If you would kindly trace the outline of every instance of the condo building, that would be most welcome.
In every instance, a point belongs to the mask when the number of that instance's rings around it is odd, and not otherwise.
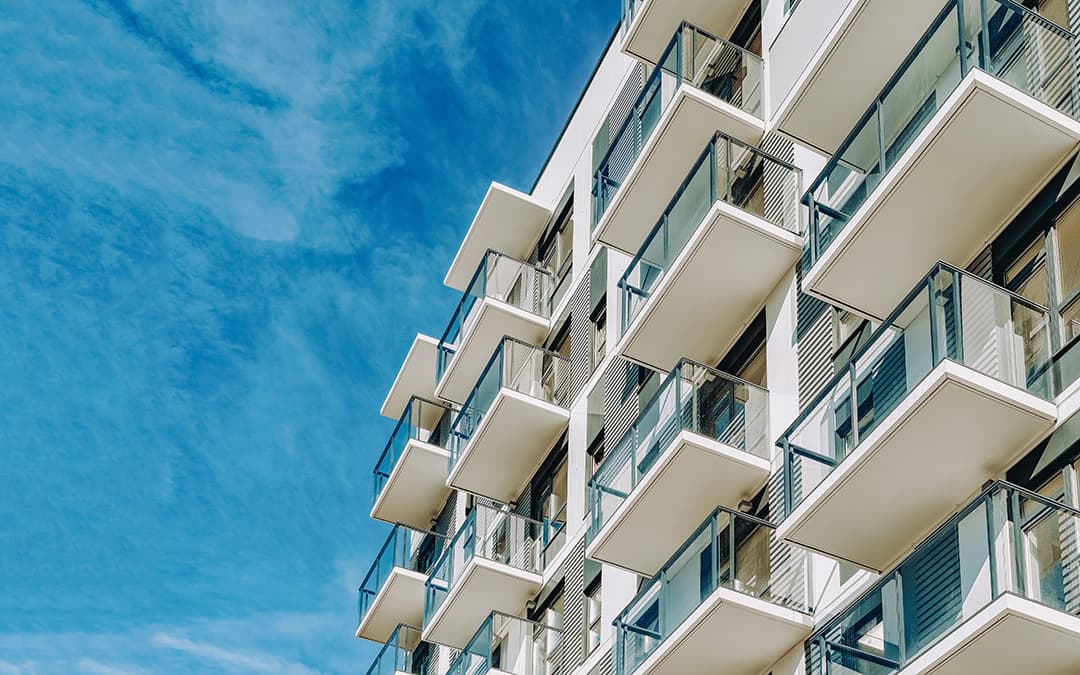
[[[1080,347],[1080,40],[1080,0],[624,0],[615,33],[536,180],[527,191],[491,183],[444,279],[461,294],[439,335],[416,335],[380,410],[398,422],[374,468],[371,517],[388,524],[389,535],[360,587],[357,637],[381,644],[370,675],[916,675],[1076,675],[1080,670]]]

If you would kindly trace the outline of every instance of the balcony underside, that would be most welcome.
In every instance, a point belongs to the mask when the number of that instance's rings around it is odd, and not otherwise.
[[[704,363],[715,363],[762,306],[773,289],[798,261],[801,248],[800,237],[725,202],[716,202],[638,313],[618,346],[620,353],[663,370],[670,370],[680,358],[685,357]]]
[[[446,477],[449,454],[445,449],[417,440],[409,440],[402,452],[374,505],[370,514],[372,518],[394,524],[400,523],[419,530],[429,530],[433,520],[441,509],[449,493],[446,483]]]
[[[435,389],[435,395],[445,400],[463,404],[480,377],[502,339],[508,336],[536,345],[546,337],[550,325],[547,320],[539,316],[490,298],[478,302],[459,342],[456,350]]]
[[[884,570],[909,551],[971,494],[1053,427],[1057,409],[1052,403],[948,360],[935,368],[779,525],[776,536],[876,571]],[[803,480],[811,480],[809,463],[803,463]]]
[[[712,593],[699,608],[656,648],[655,652],[634,671],[633,675],[756,675],[761,673],[810,635],[814,623],[810,616],[727,588],[719,588]]]
[[[623,50],[630,55],[652,64],[657,64],[683,20],[717,36],[724,37],[729,35],[748,5],[747,0],[646,0],[638,10],[623,40]]]
[[[438,340],[418,333],[382,405],[381,415],[396,420],[402,415],[412,396],[433,399],[436,376],[436,357]],[[435,406],[425,407],[433,419],[421,420],[421,428],[431,428],[437,421],[437,415],[442,412]]]
[[[588,546],[587,555],[591,559],[615,565],[645,576],[653,576],[670,557],[718,505],[737,508],[740,500],[753,496],[769,478],[770,461],[688,431],[682,431],[670,444],[626,500],[612,515]]]
[[[422,640],[461,649],[466,647],[474,634],[493,610],[516,616],[522,612],[526,604],[542,587],[542,577],[538,574],[521,570],[502,564],[479,558],[472,558],[462,575],[434,614],[424,627]]]
[[[356,632],[356,636],[384,644],[400,624],[419,625],[423,618],[426,576],[417,572],[395,567],[386,579]]]
[[[1080,618],[1015,595],[1004,595],[972,617],[933,647],[899,671],[899,675],[918,675],[932,673],[936,675],[1015,675],[1019,673],[1037,673],[1041,675],[1073,675],[1080,671]]]
[[[718,130],[754,146],[758,145],[764,132],[764,123],[760,119],[684,83],[670,102],[597,226],[594,234],[597,240],[626,252],[637,251],[670,202],[703,150]]]
[[[852,0],[845,2],[834,0],[800,0],[770,49],[771,72],[775,75],[773,98],[780,106],[775,115],[776,123],[783,131],[829,154],[835,152],[866,109],[867,103],[875,98],[944,6],[942,0]],[[808,64],[807,54],[813,55]]]
[[[988,243],[1015,212],[1037,191],[1074,150],[1080,137],[1079,123],[979,70],[973,70],[871,194],[804,278],[805,291],[873,319],[883,319],[938,259],[963,267]]]
[[[506,503],[516,502],[525,485],[568,425],[569,413],[566,409],[520,392],[504,388],[499,391],[493,403],[448,476],[444,479],[445,485]]]

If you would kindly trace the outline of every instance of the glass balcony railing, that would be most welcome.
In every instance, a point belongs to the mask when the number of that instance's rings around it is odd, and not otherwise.
[[[631,675],[700,606],[719,588],[724,588],[780,606],[809,614],[813,611],[810,589],[810,572],[807,553],[774,538],[773,524],[759,518],[720,507],[709,517],[661,570],[645,584],[616,620],[616,675]]]
[[[784,453],[784,517],[789,513],[878,426],[939,363],[950,360],[1048,400],[1053,393],[1049,363],[1051,349],[1048,310],[983,279],[940,262],[852,357],[849,363],[802,413],[778,441]]]
[[[621,24],[623,33],[628,32],[639,10],[646,0],[621,0]]]
[[[805,644],[811,675],[881,675],[898,671],[1006,592],[1079,617],[1080,605],[1074,589],[1080,578],[1080,549],[1077,538],[1080,510],[1005,482],[992,483],[980,496],[925,541],[893,571],[880,580],[875,587],[832,620]]]
[[[414,396],[410,400],[398,421],[373,471],[373,501],[377,500],[409,441],[414,440],[425,442],[438,447],[446,449],[449,443],[449,434],[451,422],[453,418],[453,408],[445,404]],[[429,419],[439,419],[431,430],[423,428],[424,421]]]
[[[489,249],[474,274],[437,346],[437,381],[441,380],[455,353],[463,336],[468,333],[478,314],[475,310],[487,297],[546,319],[550,317],[552,294],[554,290],[554,276],[548,270]]]
[[[380,591],[394,569],[399,568],[426,574],[441,554],[445,540],[445,536],[435,533],[420,532],[397,524],[392,530],[380,550],[359,589],[358,607],[359,623],[363,622]]]
[[[366,675],[393,675],[397,673],[420,674],[422,665],[413,661],[413,651],[421,640],[421,630],[405,624],[400,624],[380,650],[373,662],[366,672]]]
[[[540,574],[549,559],[544,555],[553,556],[558,552],[554,547],[547,546],[563,528],[550,521],[539,521],[519,515],[503,509],[478,503],[474,506],[432,570],[426,583],[424,617],[427,625],[461,577],[471,560],[478,558],[501,564],[527,573]]]
[[[798,197],[802,173],[792,165],[718,132],[700,157],[618,283],[622,300],[622,329],[624,333],[696,231],[715,201],[724,201],[789,231],[798,233]],[[766,187],[771,195],[765,199]]]
[[[1075,118],[1077,111],[1074,61],[1076,36],[1047,19],[1009,0],[951,0],[812,185],[803,200],[810,207],[809,238],[809,261],[811,265],[823,254],[859,208],[898,161],[969,71],[977,68]]]
[[[563,638],[561,628],[530,621],[499,612],[493,612],[487,619],[449,669],[447,675],[485,675],[493,670],[511,673],[553,675],[561,675],[569,671],[563,664]]]
[[[569,398],[568,378],[570,373],[569,360],[557,353],[505,336],[492,356],[465,403],[455,417],[450,432],[450,450],[449,470],[453,469],[473,436],[493,404],[500,390],[507,389],[518,392],[548,403],[564,406]]]
[[[592,191],[593,203],[592,225],[594,229],[605,213],[619,187],[626,178],[671,100],[682,83],[692,86],[758,118],[762,117],[762,98],[761,91],[763,64],[761,57],[692,25],[684,22],[675,34],[632,108],[614,136],[594,175]],[[642,3],[631,0],[631,13]]]
[[[771,448],[768,436],[768,392],[763,388],[684,358],[679,362],[597,470],[588,485],[589,538],[594,537],[628,497],[681,431],[690,431],[768,460]]]

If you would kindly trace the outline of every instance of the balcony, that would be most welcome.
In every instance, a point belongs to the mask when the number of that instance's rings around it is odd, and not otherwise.
[[[716,34],[728,34],[734,29],[747,7],[746,0],[622,0],[621,22],[623,33],[623,51],[650,64],[659,63],[672,34],[685,21]]]
[[[494,611],[484,623],[450,667],[446,675],[538,675],[546,673],[557,674],[567,672],[570,668],[564,668],[562,629]]]
[[[791,165],[724,135],[715,135],[675,194],[618,283],[621,300],[622,336],[616,350],[624,356],[662,369],[672,368],[681,357],[715,364],[764,304],[773,287],[793,268],[802,253],[798,201],[801,173]]]
[[[769,49],[770,67],[770,87],[774,124],[790,135],[829,154],[834,153],[843,141],[845,132],[857,124],[867,102],[877,95],[944,6],[944,0],[801,0],[792,10]]]
[[[436,377],[436,368],[438,340],[418,333],[381,407],[381,415],[393,419],[400,419],[413,397],[430,398],[434,396]]]
[[[720,507],[706,520],[661,571],[647,583],[616,619],[616,675],[684,675],[688,673],[723,673],[727,675],[758,675],[810,635],[813,624],[809,584],[809,555],[778,540],[767,521]]]
[[[1057,408],[1047,400],[1051,391],[1048,311],[983,280],[940,262],[856,353],[844,368],[778,441],[785,455],[783,470],[785,517],[777,529],[780,537],[875,571],[887,569],[974,491],[1052,429]]]
[[[437,346],[435,395],[445,400],[462,403],[504,336],[510,336],[529,343],[538,343],[548,335],[551,307],[551,295],[554,287],[553,276],[549,271],[514,258],[489,250],[476,270]]]
[[[557,549],[545,545],[559,534],[551,523],[533,520],[505,510],[477,503],[426,580],[423,640],[461,649],[467,646],[475,629],[493,611],[518,615],[542,588],[542,571],[550,556],[557,555]]]
[[[397,627],[391,636],[380,650],[373,662],[366,672],[366,675],[416,675],[420,673],[423,664],[413,661],[413,652],[420,643],[420,629],[403,624]]]
[[[873,319],[885,317],[895,302],[937,259],[966,265],[1073,153],[1080,138],[1080,124],[1075,119],[1073,56],[1077,45],[1074,36],[1041,16],[1005,0],[987,0],[984,13],[978,0],[952,0],[811,187],[804,199],[810,208],[809,239],[810,267],[803,281],[805,291]]]
[[[393,524],[403,524],[416,529],[428,529],[449,495],[445,480],[449,458],[450,425],[455,411],[450,406],[414,396],[405,409],[379,459],[373,472],[374,481],[372,518]]]
[[[449,475],[445,479],[445,485],[506,503],[516,501],[525,485],[568,425],[569,413],[566,407],[569,398],[569,360],[559,354],[506,337],[500,342],[464,405],[455,417],[450,433]]]
[[[359,589],[358,607],[359,621],[356,637],[386,643],[400,623],[419,624],[423,617],[425,586],[429,570],[442,551],[444,536],[433,533],[420,532],[396,525],[382,547]]]
[[[682,23],[627,117],[611,139],[610,145],[594,174],[592,191],[594,239],[626,252],[636,251],[671,197],[679,189],[680,167],[690,166],[717,130],[750,144],[759,144],[764,132],[761,92],[763,67],[761,57],[686,23]]]
[[[955,675],[1071,674],[1080,671],[1080,609],[1075,592],[1080,556],[1076,537],[1080,511],[1007,483],[995,483],[926,541],[869,592],[825,626],[806,646],[811,675],[877,675],[881,673]]]
[[[771,444],[768,435],[768,391],[690,360],[682,360],[669,375],[590,480],[588,487],[589,522],[587,556],[647,576],[653,575],[718,504],[734,508],[757,493],[769,478]]]

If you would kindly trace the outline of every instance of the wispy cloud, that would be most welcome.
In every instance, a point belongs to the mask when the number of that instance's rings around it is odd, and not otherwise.
[[[204,660],[223,666],[254,672],[294,673],[302,675],[312,674],[317,672],[299,664],[285,662],[279,659],[264,655],[254,655],[202,642],[198,642],[185,638],[162,633],[153,636],[153,641],[156,645],[190,654]]]

